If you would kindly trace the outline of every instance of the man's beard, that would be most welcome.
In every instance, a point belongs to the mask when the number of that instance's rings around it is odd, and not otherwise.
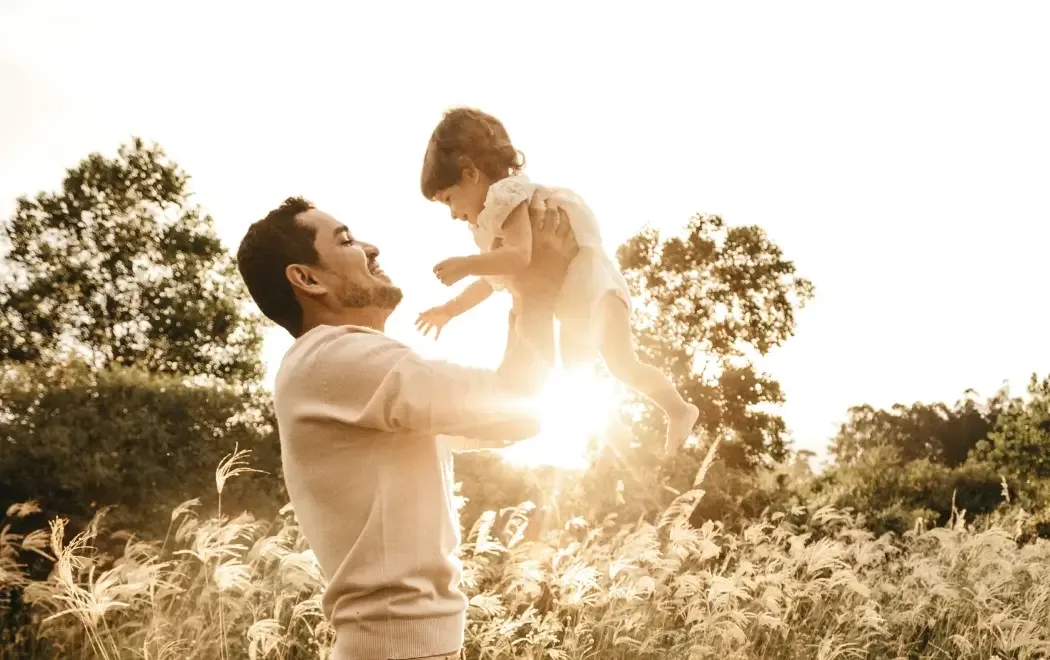
[[[367,288],[348,282],[344,281],[342,294],[340,298],[340,302],[344,308],[360,308],[373,307],[383,309],[394,309],[401,302],[403,295],[402,291],[391,283]]]

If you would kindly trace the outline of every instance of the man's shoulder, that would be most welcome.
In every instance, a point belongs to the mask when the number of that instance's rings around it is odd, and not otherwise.
[[[350,325],[319,325],[305,333],[296,340],[296,344],[319,346],[323,346],[339,340],[348,340],[357,343],[370,343],[374,344],[387,343],[405,346],[401,342],[378,330],[364,326]]]
[[[275,383],[275,392],[291,381],[299,381],[301,377],[314,378],[333,368],[342,371],[350,369],[358,373],[384,367],[385,363],[393,362],[413,353],[408,346],[379,331],[367,327],[348,325],[334,326],[325,325],[315,327],[297,338],[281,360]]]

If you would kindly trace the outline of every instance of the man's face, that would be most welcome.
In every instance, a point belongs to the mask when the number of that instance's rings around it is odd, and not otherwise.
[[[402,292],[381,269],[377,260],[379,251],[375,246],[355,239],[347,227],[328,214],[315,209],[299,214],[298,221],[315,229],[314,247],[318,255],[318,263],[310,268],[314,276],[343,307],[350,308],[375,307],[393,309],[401,300]]]

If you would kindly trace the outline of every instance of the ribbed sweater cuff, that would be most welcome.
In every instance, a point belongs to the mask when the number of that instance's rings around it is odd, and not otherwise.
[[[427,657],[458,652],[463,644],[465,620],[465,612],[445,617],[424,619],[398,619],[386,621],[359,621],[343,623],[337,630],[337,637],[330,660],[395,660]]]

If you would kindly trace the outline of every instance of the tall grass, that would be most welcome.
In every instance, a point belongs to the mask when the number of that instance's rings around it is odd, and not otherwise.
[[[571,520],[528,541],[531,507],[484,514],[466,534],[460,550],[468,596],[467,657],[472,659],[549,658],[556,660],[690,658],[1050,658],[1050,543],[1043,539],[1024,543],[1026,515],[1022,510],[975,526],[960,511],[948,526],[877,537],[864,530],[863,515],[826,508],[765,515],[733,533],[714,521],[693,529],[688,515],[701,496],[706,460],[694,489],[680,496],[657,520],[632,522]],[[65,543],[63,519],[24,537],[0,533],[0,592],[24,594],[33,614],[24,634],[1,655],[15,658],[31,645],[38,657],[136,659],[226,658],[281,659],[326,657],[333,635],[321,612],[322,574],[288,507],[273,521],[259,521],[246,514],[204,516],[192,499],[172,511],[169,536],[155,544],[118,531],[123,546],[112,558],[93,546],[103,536],[104,516]],[[47,579],[31,580],[20,563],[28,552],[53,558],[54,567]],[[218,488],[245,466],[240,451],[222,463]],[[8,510],[9,519],[32,511],[32,504]]]

